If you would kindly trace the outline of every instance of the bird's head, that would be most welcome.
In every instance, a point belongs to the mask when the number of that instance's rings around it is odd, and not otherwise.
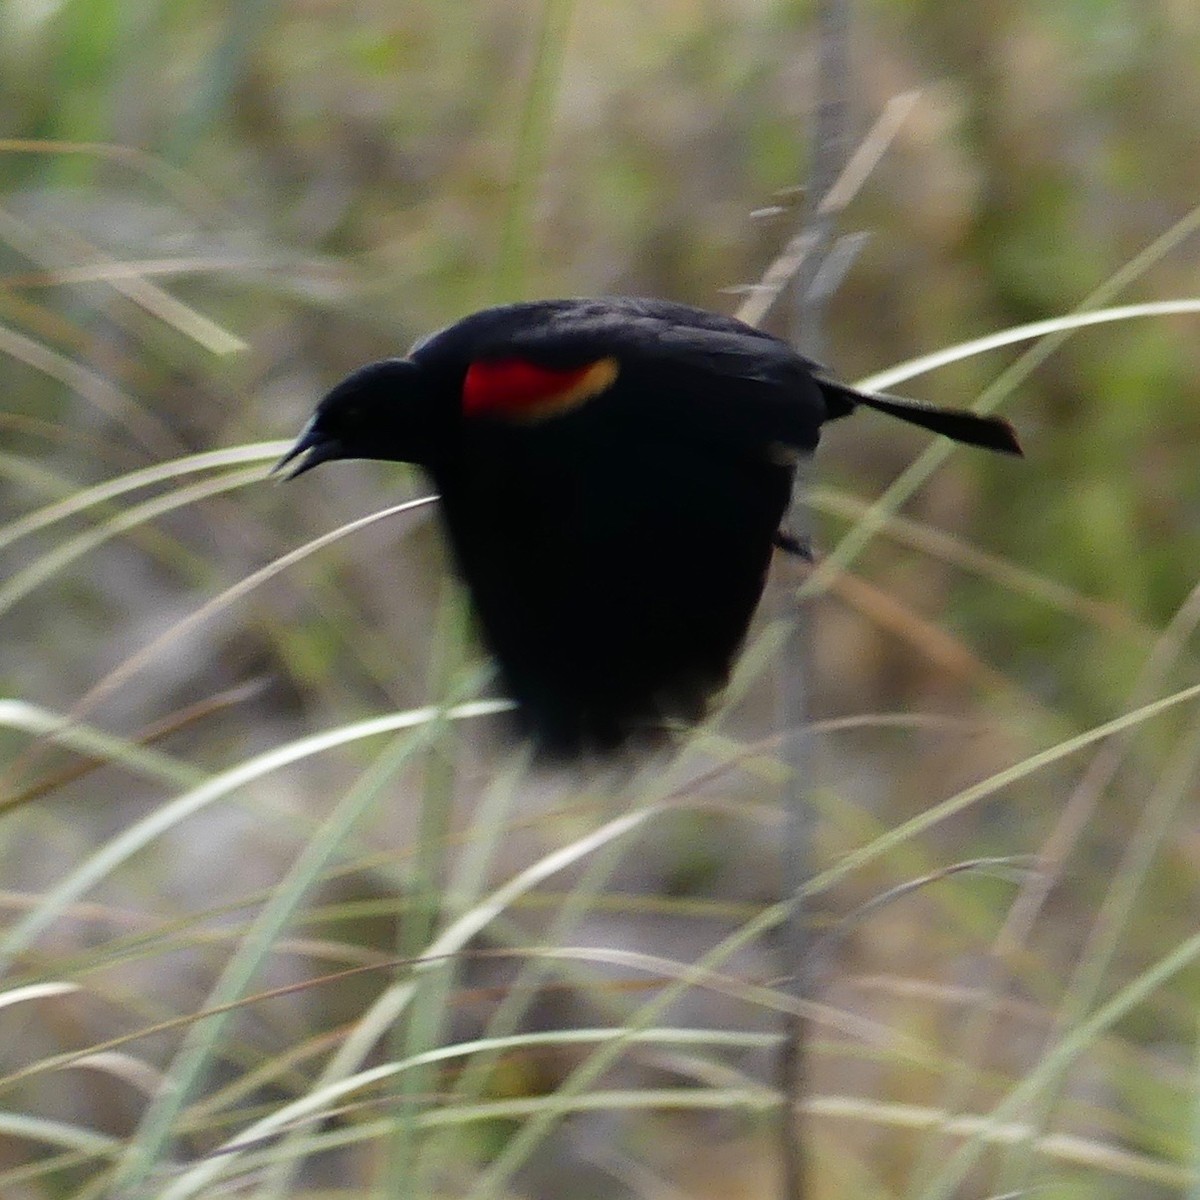
[[[416,362],[397,358],[378,361],[358,370],[336,385],[322,400],[296,442],[275,467],[276,472],[294,463],[286,478],[294,478],[327,460],[362,458],[406,462],[424,466],[435,464],[445,453],[452,434],[457,408],[446,400],[442,390]]]

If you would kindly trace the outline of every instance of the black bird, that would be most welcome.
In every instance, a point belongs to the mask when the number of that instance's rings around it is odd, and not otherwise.
[[[280,466],[296,461],[291,478],[331,459],[364,458],[402,461],[423,466],[440,494],[449,541],[490,649],[526,728],[545,749],[568,755],[612,748],[670,722],[697,720],[726,680],[762,592],[773,545],[796,546],[778,527],[789,505],[796,462],[816,449],[821,425],[864,405],[962,442],[1020,455],[1014,430],[1001,419],[858,391],[833,380],[783,341],[729,317],[657,299],[555,299],[503,306],[476,313],[419,342],[408,355],[363,366],[330,391]]]

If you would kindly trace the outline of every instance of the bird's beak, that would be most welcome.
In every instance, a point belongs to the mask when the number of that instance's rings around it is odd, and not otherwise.
[[[282,477],[286,479],[293,479],[325,461],[342,456],[342,446],[339,440],[323,433],[310,423],[301,434],[294,446],[272,468],[271,475],[277,475],[289,464],[299,459],[298,463]]]

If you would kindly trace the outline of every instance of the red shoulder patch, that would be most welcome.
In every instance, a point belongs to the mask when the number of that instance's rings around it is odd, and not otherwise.
[[[618,367],[615,358],[604,358],[574,368],[552,369],[523,359],[504,359],[479,361],[471,364],[465,376],[462,397],[464,413],[469,416],[493,416],[524,421],[536,421],[559,415],[581,405],[610,387],[617,377]]]

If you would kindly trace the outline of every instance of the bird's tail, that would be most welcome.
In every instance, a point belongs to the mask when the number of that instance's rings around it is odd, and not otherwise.
[[[845,416],[860,405],[886,413],[960,442],[996,451],[1020,456],[1023,452],[1014,429],[1009,422],[997,416],[983,415],[966,410],[943,408],[901,397],[861,392],[846,385],[820,378],[819,383],[826,400],[829,419]]]

